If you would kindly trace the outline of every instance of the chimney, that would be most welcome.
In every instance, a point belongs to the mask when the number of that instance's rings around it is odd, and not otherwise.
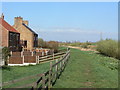
[[[4,19],[4,14],[2,12],[1,18]]]
[[[19,27],[21,24],[22,26],[23,18],[19,16],[20,17],[15,17],[14,20],[14,24],[15,28]]]
[[[26,20],[24,20],[23,23],[28,26],[28,21]]]

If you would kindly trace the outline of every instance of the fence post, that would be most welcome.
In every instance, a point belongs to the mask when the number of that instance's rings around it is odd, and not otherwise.
[[[63,65],[64,63],[63,67],[64,65],[63,70],[65,68],[66,64],[67,56],[67,52],[69,51],[67,51],[64,59],[63,60]]]
[[[23,65],[24,63],[24,55],[23,57]]]
[[[51,60],[50,64],[49,77],[49,83],[48,88],[50,89],[52,86],[51,82],[52,80],[52,62]]]
[[[62,60],[63,68],[64,70],[64,59]]]
[[[53,51],[53,62],[54,60],[54,49]]]
[[[39,56],[36,57],[38,57],[37,59],[38,65],[39,63]]]
[[[42,89],[45,88],[46,88],[45,85],[45,74],[43,72],[42,81]]]
[[[36,55],[36,65],[38,62],[38,57]]]
[[[62,60],[60,63],[61,72],[63,69],[63,59],[62,61],[63,57],[63,56],[59,59]]]
[[[44,56],[44,52],[42,50],[42,56]]]
[[[69,60],[70,56],[70,49],[68,52],[67,62]]]
[[[56,75],[56,80],[58,76],[58,65],[56,65],[56,73],[55,71]],[[58,59],[56,59],[56,64],[58,61]]]
[[[23,51],[21,51],[21,57],[23,57]]]
[[[12,57],[12,50],[10,53]]]
[[[60,73],[62,69],[62,65],[60,61]]]
[[[68,58],[69,54],[69,51],[67,51],[67,55],[65,59],[65,66],[67,63]]]
[[[33,51],[31,52],[32,54],[33,57]]]
[[[68,60],[70,57],[70,50],[69,53]]]

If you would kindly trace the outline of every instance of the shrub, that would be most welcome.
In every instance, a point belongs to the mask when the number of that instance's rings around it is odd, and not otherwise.
[[[48,48],[53,49],[54,49],[54,52],[58,52],[58,48],[59,46],[58,42],[54,41],[49,41],[48,44]]]
[[[80,46],[83,48],[88,48],[88,45],[85,43],[84,43]]]
[[[8,66],[4,65],[3,67],[2,65],[2,70],[6,70],[10,71],[11,70],[10,66]]]
[[[119,59],[120,59],[120,56],[118,54],[118,42],[114,40],[108,39],[110,40],[102,40],[97,43],[97,51],[98,51],[102,54],[112,57]]]
[[[57,52],[58,50],[59,45],[58,42],[54,41],[47,41],[49,42],[42,40],[44,39],[40,38],[38,40],[38,47],[45,48],[54,49],[54,52]]]
[[[71,46],[80,46],[82,44],[80,42],[77,42],[69,44]]]
[[[6,66],[8,63],[7,64],[8,56],[10,56],[10,52],[8,47],[4,47],[3,49],[2,47],[2,58],[4,59],[5,63]]]
[[[87,41],[86,42],[87,45],[92,45],[92,43]]]
[[[44,47],[44,40],[41,38],[39,38],[38,41],[38,47]]]

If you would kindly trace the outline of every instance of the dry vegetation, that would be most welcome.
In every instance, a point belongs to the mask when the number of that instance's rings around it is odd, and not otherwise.
[[[114,57],[115,58],[120,59],[120,54],[118,54],[119,50],[118,49],[118,41],[116,41],[111,39],[107,39],[105,40],[101,40],[97,42],[87,42],[89,41],[85,42],[81,43],[82,42],[70,42],[60,43],[61,46],[73,47],[77,48],[76,47],[83,51],[98,51],[100,54],[105,55],[110,57]]]
[[[54,49],[54,52],[57,52],[58,51],[59,43],[56,41],[44,41],[43,39],[39,38],[38,41],[38,47],[41,48],[45,48]]]
[[[106,55],[110,57],[114,57],[115,58],[120,59],[120,55],[118,53],[118,42],[114,40],[108,39],[104,40],[102,40],[97,43],[97,51],[98,51],[102,54]]]

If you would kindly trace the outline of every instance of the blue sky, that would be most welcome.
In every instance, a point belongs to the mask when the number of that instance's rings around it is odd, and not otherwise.
[[[118,3],[116,2],[65,2],[44,2],[8,2],[4,3],[6,2],[2,3],[2,12],[3,12],[5,16],[5,20],[12,25],[14,24],[14,17],[18,16],[22,16],[25,20],[29,20],[29,27],[30,27],[35,31],[38,33],[39,37],[44,39],[45,40],[68,41],[82,41],[80,42],[87,41],[96,41],[100,40],[100,34],[102,31],[102,35],[103,39],[108,38],[117,39],[118,37]]]

